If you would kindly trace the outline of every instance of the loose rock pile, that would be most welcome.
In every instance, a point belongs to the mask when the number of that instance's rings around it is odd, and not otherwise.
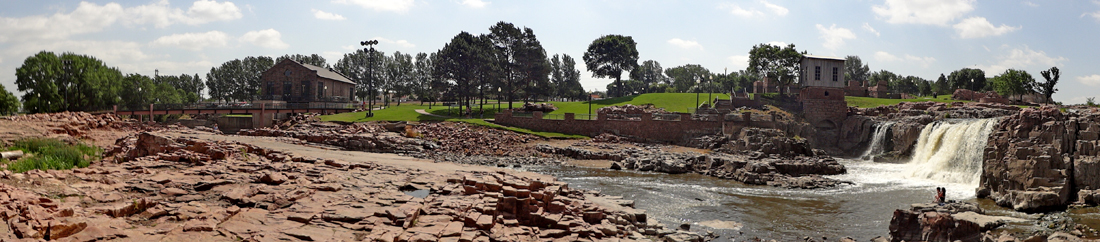
[[[550,103],[526,103],[518,110],[529,112],[540,111],[545,113],[546,112],[551,112],[557,110],[556,106]]]
[[[436,141],[440,147],[438,151],[459,155],[470,156],[507,156],[520,157],[531,156],[534,152],[525,144],[542,138],[535,136],[461,123],[423,123],[411,128],[421,135],[421,139]]]
[[[640,114],[646,113],[661,114],[673,113],[660,108],[656,108],[654,105],[650,104],[638,106],[639,105],[625,104],[627,105],[615,106],[609,106],[597,109],[597,114],[605,114],[608,119],[631,120],[640,120]]]
[[[337,146],[348,150],[387,153],[418,153],[438,148],[436,143],[420,139],[404,137],[407,133],[385,132],[385,128],[379,125],[358,123],[349,125],[343,125],[316,123],[298,125],[286,130],[263,128],[239,131],[238,135],[279,137],[289,137],[308,142]]]

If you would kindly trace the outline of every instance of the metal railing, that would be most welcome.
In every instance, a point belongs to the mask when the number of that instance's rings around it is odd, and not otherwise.
[[[596,120],[598,119],[598,115],[596,114],[575,114],[574,119],[577,120]]]
[[[216,109],[258,109],[262,108],[267,109],[354,109],[358,107],[358,103],[352,102],[321,102],[299,103],[267,103],[245,102],[230,102],[228,103],[219,102],[215,103],[170,104],[152,104],[153,110],[196,110],[205,109],[209,110]],[[149,111],[150,105],[146,104],[144,105],[117,105],[117,111]],[[112,110],[116,107],[102,107],[96,109],[100,110]]]
[[[562,114],[545,114],[542,117],[542,119],[561,120],[564,120],[564,115]]]

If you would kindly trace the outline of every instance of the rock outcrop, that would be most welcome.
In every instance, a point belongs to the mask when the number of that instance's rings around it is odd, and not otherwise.
[[[1096,190],[1100,188],[1100,165],[1097,161],[1097,149],[1100,145],[1097,135],[1100,131],[1100,112],[1088,112],[1081,110],[1065,113],[1055,107],[1047,106],[1039,109],[1026,109],[1015,115],[1004,118],[990,136],[985,152],[980,186],[977,195],[995,200],[1000,205],[1023,211],[1042,211],[1062,208],[1074,202],[1095,203]]]
[[[694,173],[735,180],[748,184],[810,189],[836,186],[845,182],[823,177],[823,175],[833,175],[846,173],[846,168],[830,157],[818,157],[800,156],[787,158],[756,152],[745,155],[734,155],[718,153],[702,154],[691,152],[675,153],[662,151],[656,148],[650,149],[630,148],[613,152],[603,151],[596,151],[575,147],[558,147],[547,145],[538,145],[535,149],[541,152],[575,159],[596,160],[614,160],[611,169],[623,169],[658,172],[671,174]]]
[[[975,204],[951,202],[943,204],[913,204],[909,210],[898,209],[894,211],[889,228],[892,241],[942,241],[946,242],[957,241],[971,242],[984,241],[983,237],[987,236],[982,232],[990,231],[1003,225],[1007,222],[1018,222],[1023,220],[1014,218],[984,215],[983,211]]]
[[[299,125],[292,129],[284,130],[269,128],[261,128],[238,131],[238,135],[279,137],[287,137],[309,142],[341,147],[347,150],[386,153],[417,153],[438,148],[438,144],[420,139],[406,137],[407,132],[387,132],[382,125],[355,124],[347,125],[325,124],[309,124]]]
[[[311,158],[252,144],[209,140],[159,132],[145,132],[118,139],[116,147],[104,154],[107,158],[87,168],[61,171],[0,172],[0,216],[5,222],[0,228],[0,240],[55,240],[92,241],[123,239],[139,241],[361,241],[501,241],[570,240],[670,239],[686,241],[702,241],[705,237],[695,233],[670,230],[646,216],[645,211],[632,208],[629,201],[574,189],[550,177],[516,174],[500,171],[464,171],[440,172],[384,165],[372,162]]]

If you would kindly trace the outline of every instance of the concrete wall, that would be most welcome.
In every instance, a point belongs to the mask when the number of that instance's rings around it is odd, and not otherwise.
[[[224,133],[234,134],[240,130],[245,129],[253,129],[253,117],[227,117],[223,116],[215,119],[215,123],[217,124],[219,129]]]
[[[758,121],[719,121],[714,121],[692,120],[691,114],[679,113],[680,121],[653,120],[652,114],[644,114],[637,120],[608,120],[606,116],[601,114],[594,120],[576,120],[574,113],[566,113],[563,120],[552,120],[542,119],[542,112],[536,112],[530,117],[514,117],[510,109],[496,114],[495,122],[499,124],[530,129],[532,130],[591,136],[596,136],[602,133],[608,133],[651,141],[668,142],[679,142],[686,139],[703,135],[730,132],[739,132],[742,127],[754,127],[775,128],[773,121],[762,122]]]

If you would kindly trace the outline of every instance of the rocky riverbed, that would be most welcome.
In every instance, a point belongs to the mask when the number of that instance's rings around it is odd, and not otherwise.
[[[153,131],[124,128],[142,125],[118,119],[85,130],[89,133],[106,132],[125,133],[108,150],[104,159],[82,169],[0,173],[0,215],[5,221],[0,240],[58,240],[81,241],[112,240],[270,241],[274,240],[307,241],[355,240],[378,241],[489,241],[568,240],[644,240],[703,241],[706,234],[669,229],[646,216],[645,211],[632,208],[632,201],[574,189],[550,176],[480,166],[465,166],[390,155],[334,150],[321,146],[302,146],[294,134],[281,138],[225,136],[177,127],[161,127]],[[27,125],[20,119],[67,123],[99,123],[84,115],[56,115],[0,121],[9,126]],[[338,136],[343,144],[372,138]],[[51,135],[45,133],[23,135]]]

